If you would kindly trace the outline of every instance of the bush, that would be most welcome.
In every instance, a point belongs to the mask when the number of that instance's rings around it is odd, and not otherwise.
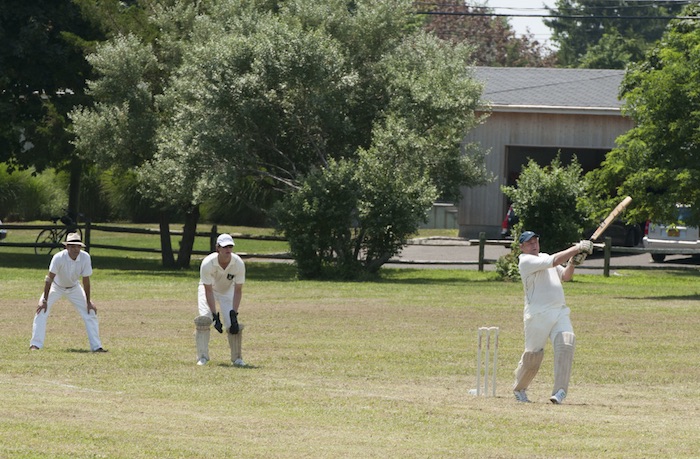
[[[313,171],[305,180],[301,188],[286,195],[284,199],[274,207],[273,212],[278,228],[284,232],[289,242],[290,250],[302,278],[317,278],[332,271],[336,274],[347,276],[359,268],[352,258],[353,246],[351,233],[357,231],[357,222],[353,220],[353,214],[357,214],[356,207],[361,192],[349,162],[332,162],[327,169]]]
[[[101,189],[104,194],[109,208],[110,218],[118,220],[122,220],[136,222],[151,222],[158,221],[158,210],[154,203],[143,197],[139,190],[139,184],[137,175],[133,170],[119,171],[115,169],[111,169],[101,174]]]
[[[371,151],[361,151],[358,161],[332,161],[324,170],[316,170],[305,179],[301,188],[288,194],[275,208],[273,212],[278,228],[285,233],[301,276],[305,278],[336,277],[355,279],[374,274],[405,245],[409,236],[416,233],[421,222],[426,222],[426,213],[437,194],[427,179],[415,176]]]
[[[518,256],[520,252],[516,247],[511,252],[499,258],[496,263],[496,272],[500,280],[511,281],[521,281],[518,264],[519,262]]]
[[[557,156],[548,167],[542,167],[532,160],[524,167],[515,187],[502,187],[503,192],[509,197],[513,204],[513,209],[520,219],[513,229],[515,241],[523,230],[532,230],[540,235],[540,244],[542,252],[553,253],[561,250],[580,239],[589,213],[583,208],[582,199],[585,194],[585,186],[582,176],[582,169],[576,158],[566,167],[562,166]]]
[[[32,170],[15,171],[9,174],[6,164],[0,164],[0,218],[6,221],[25,221],[45,219],[53,215],[61,215],[67,204],[67,188],[62,187],[60,178],[53,170],[48,170],[39,175],[34,175]]]

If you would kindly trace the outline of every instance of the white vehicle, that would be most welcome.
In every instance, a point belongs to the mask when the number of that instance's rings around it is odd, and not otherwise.
[[[700,250],[700,235],[698,227],[694,227],[686,226],[684,222],[688,219],[690,212],[690,208],[686,206],[678,206],[678,213],[677,222],[669,224],[660,224],[647,221],[645,229],[645,235],[643,238],[643,245],[645,249],[658,249],[679,250],[679,253],[683,253],[683,250],[691,249]],[[663,253],[651,253],[652,259],[656,262],[663,262],[666,256],[675,254],[671,251]]]

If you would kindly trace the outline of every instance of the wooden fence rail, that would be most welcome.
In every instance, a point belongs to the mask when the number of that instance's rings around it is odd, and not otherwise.
[[[160,236],[160,229],[124,227],[109,225],[99,225],[87,223],[76,226],[82,229],[87,252],[92,248],[98,248],[123,251],[162,253],[160,248],[149,248],[92,243],[91,238],[92,231],[140,234]],[[693,249],[646,249],[642,247],[624,247],[612,246],[610,238],[606,238],[604,244],[596,244],[597,249],[603,250],[604,257],[603,272],[604,276],[609,276],[611,261],[612,253],[647,254],[689,255],[700,256],[700,251]],[[478,259],[474,261],[448,262],[442,262],[438,260],[431,260],[430,264],[462,264],[477,265],[479,271],[483,271],[486,264],[495,264],[498,260],[486,259],[484,255],[486,245],[509,245],[512,241],[496,240],[487,240],[482,232],[479,238],[467,241],[472,245],[479,245]],[[214,251],[218,232],[217,225],[213,225],[210,231],[195,231],[195,237],[205,237],[209,239],[210,251],[201,251],[193,250],[191,254],[206,255]],[[0,229],[13,230],[38,230],[55,229],[61,231],[67,228],[63,225],[41,225],[1,224]],[[0,241],[0,246],[38,248],[62,247],[62,243],[49,244],[34,242],[12,242],[5,239]],[[264,235],[253,235],[241,233],[232,233],[233,238],[240,239],[274,241],[287,241],[285,237]],[[287,253],[273,253],[271,254],[240,254],[244,257],[251,258],[288,259],[292,257]],[[172,230],[168,233],[172,236],[180,236],[184,231]]]
[[[104,244],[92,242],[92,232],[96,231],[120,233],[141,234],[160,236],[160,229],[126,227],[86,223],[71,227],[81,229],[83,233],[83,241],[88,252],[93,248],[98,248],[123,251],[161,253],[161,248],[150,248]],[[67,227],[63,225],[36,225],[14,224],[1,224],[0,229],[13,230],[50,230],[65,231]],[[206,255],[214,251],[218,232],[217,225],[213,225],[210,231],[195,231],[195,237],[203,237],[208,238],[210,251],[193,250],[191,254]],[[40,248],[62,247],[60,241],[54,244],[35,242],[15,242],[6,240],[0,240],[0,246],[13,247]],[[232,233],[233,237],[237,239],[272,241],[286,241],[284,237],[264,235],[255,235],[240,233]],[[170,236],[181,236],[184,232],[180,230],[169,230]],[[271,255],[255,255],[261,257],[271,257]]]

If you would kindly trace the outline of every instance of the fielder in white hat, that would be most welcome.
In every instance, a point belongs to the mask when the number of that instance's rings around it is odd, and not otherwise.
[[[99,327],[96,308],[91,299],[91,286],[90,277],[92,273],[92,267],[90,255],[81,249],[85,247],[78,232],[68,234],[64,243],[65,249],[55,254],[52,258],[44,284],[44,289],[39,302],[34,319],[32,337],[30,343],[30,350],[43,349],[48,318],[54,304],[63,297],[67,297],[81,316],[86,328],[90,348],[92,352],[108,352],[103,348],[99,335]],[[80,282],[82,277],[82,286]]]
[[[219,333],[226,333],[231,352],[231,361],[234,366],[245,366],[242,356],[242,334],[244,326],[238,322],[238,313],[241,302],[243,286],[245,279],[245,264],[238,254],[233,253],[234,241],[231,235],[225,233],[219,235],[216,242],[216,251],[205,257],[200,266],[200,280],[198,288],[198,315],[195,319],[195,335],[197,358],[197,365],[204,365],[210,360],[209,351],[210,329],[212,324]],[[218,302],[220,311],[215,308]]]

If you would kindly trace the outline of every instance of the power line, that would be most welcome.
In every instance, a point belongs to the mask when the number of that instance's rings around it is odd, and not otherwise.
[[[560,15],[538,14],[513,14],[491,13],[461,12],[424,11],[418,11],[414,14],[425,15],[463,16],[484,17],[503,17],[546,18],[579,19],[622,19],[647,20],[654,19],[665,20],[682,19],[699,20],[700,16],[635,16],[617,15],[613,16],[591,15]]]
[[[414,14],[429,15],[460,16],[487,17],[547,18],[576,19],[643,19],[647,20],[654,19],[661,20],[684,19],[699,19],[695,16],[683,16],[657,15],[640,17],[640,16],[619,15],[607,16],[600,14],[585,15],[581,14],[549,14],[558,11],[554,8],[502,7],[490,6],[463,5],[476,11],[455,12],[449,11],[418,11]],[[652,0],[627,0],[631,3],[637,3],[637,5],[620,5],[617,0],[610,0],[611,6],[598,6],[589,8],[601,11],[612,9],[620,11],[624,10],[639,9],[660,6],[680,6],[698,3],[698,0],[681,0],[677,1],[671,0],[664,1]],[[427,7],[431,6],[436,7],[454,6],[456,5],[437,2],[427,2],[415,1],[413,5]],[[496,9],[501,10],[524,11],[549,11],[541,14],[495,13]]]

